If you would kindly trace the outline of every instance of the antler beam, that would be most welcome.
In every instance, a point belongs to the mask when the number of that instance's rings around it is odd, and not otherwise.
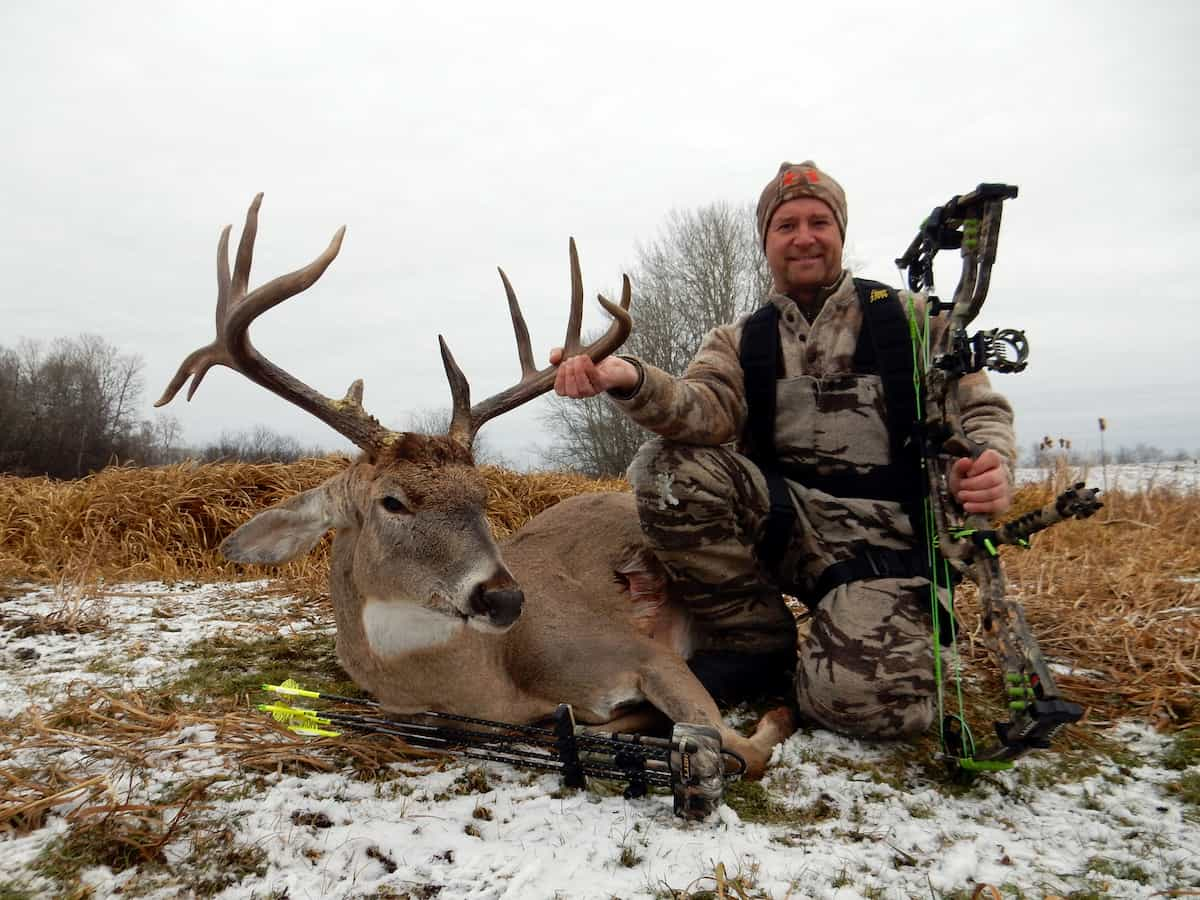
[[[362,380],[353,383],[342,400],[332,400],[304,384],[266,359],[253,347],[248,334],[249,325],[263,313],[307,289],[318,280],[340,251],[345,229],[339,228],[326,249],[311,263],[295,271],[278,277],[247,293],[259,212],[263,194],[259,192],[250,205],[239,244],[232,277],[229,269],[228,246],[231,227],[226,225],[220,236],[217,255],[218,293],[216,312],[216,336],[213,342],[192,352],[183,362],[155,406],[162,407],[173,399],[189,376],[192,380],[187,393],[189,402],[212,365],[227,366],[323,421],[371,456],[395,439],[396,433],[385,428],[362,408]]]

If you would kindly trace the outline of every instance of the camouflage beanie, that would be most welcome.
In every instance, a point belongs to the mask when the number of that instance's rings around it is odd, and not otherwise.
[[[799,197],[811,197],[823,201],[832,211],[844,241],[847,221],[847,209],[844,191],[838,182],[819,169],[813,161],[807,160],[798,164],[785,161],[780,166],[777,174],[763,189],[757,208],[757,224],[761,247],[765,247],[767,228],[773,214],[783,203]]]

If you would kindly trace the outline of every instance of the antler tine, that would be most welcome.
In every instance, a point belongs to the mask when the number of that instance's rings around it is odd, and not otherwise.
[[[506,276],[500,271],[508,297],[522,363],[522,377],[518,383],[474,405],[469,407],[469,385],[450,354],[445,342],[441,341],[443,359],[454,400],[454,414],[448,435],[469,448],[480,427],[492,418],[523,404],[548,391],[554,383],[558,366],[552,365],[540,370],[532,369],[532,354],[528,350],[528,333],[513,290]],[[571,311],[563,357],[586,354],[597,363],[620,347],[632,330],[632,319],[628,311],[631,301],[631,285],[628,277],[624,276],[620,306],[599,295],[599,303],[614,318],[605,334],[585,347],[580,346],[583,289],[576,248],[572,238],[570,245],[572,280]]]
[[[576,245],[573,236],[569,240],[569,251],[571,275],[571,302],[566,335],[563,348],[563,360],[580,354],[580,336],[582,320],[583,286]]]
[[[471,424],[470,391],[469,383],[456,362],[443,336],[439,335],[438,339],[445,372],[451,388],[453,407],[452,417],[447,436],[470,448],[474,434]]]
[[[231,297],[240,298],[245,296],[248,288],[249,275],[253,257],[253,251],[257,233],[258,215],[264,193],[259,192],[254,197],[248,211],[239,242],[230,290]]]
[[[521,310],[514,290],[504,270],[498,267],[498,271],[502,280],[505,290],[518,349],[519,360],[523,378],[536,370],[532,353],[529,332]]]
[[[225,318],[230,296],[230,283],[231,279],[229,267],[228,246],[231,229],[231,225],[226,225],[222,230],[218,244],[217,259],[218,281],[218,300],[216,310],[216,332],[220,334],[222,324]]]
[[[172,400],[189,376],[193,379],[186,398],[190,400],[209,369],[215,365],[227,366],[320,419],[365,451],[372,454],[395,437],[394,433],[382,427],[361,405],[362,381],[355,382],[341,401],[331,400],[299,381],[258,353],[249,340],[248,327],[259,315],[305,290],[318,280],[339,253],[345,230],[344,226],[336,232],[327,248],[308,265],[276,278],[246,294],[257,229],[257,217],[263,194],[258,193],[248,209],[232,276],[229,270],[228,253],[229,225],[223,229],[218,245],[218,298],[216,312],[216,337],[211,343],[192,352],[183,362],[155,406],[161,407]]]

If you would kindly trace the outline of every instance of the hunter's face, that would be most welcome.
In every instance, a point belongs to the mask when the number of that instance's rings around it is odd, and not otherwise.
[[[843,241],[832,211],[823,201],[809,197],[800,197],[781,204],[772,216],[766,233],[765,254],[778,292],[791,296],[794,292],[808,294],[823,286],[833,284],[841,274]]]

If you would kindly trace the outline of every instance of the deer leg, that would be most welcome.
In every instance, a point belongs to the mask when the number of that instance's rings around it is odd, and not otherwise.
[[[723,747],[740,755],[746,762],[746,778],[761,779],[774,747],[792,734],[796,727],[791,710],[784,706],[769,711],[758,722],[751,736],[747,737],[725,724],[714,700],[681,658],[672,654],[661,654],[653,657],[639,673],[640,688],[647,700],[674,722],[709,725],[720,731]]]
[[[594,726],[594,730],[601,732],[610,732],[666,735],[670,733],[672,723],[659,709],[648,704],[642,704],[599,726]]]

